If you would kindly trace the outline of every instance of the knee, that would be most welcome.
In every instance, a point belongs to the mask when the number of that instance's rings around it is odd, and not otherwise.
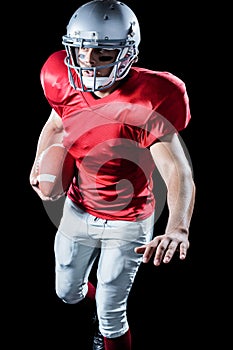
[[[84,299],[87,292],[84,290],[83,289],[83,288],[79,290],[75,290],[65,287],[67,288],[60,288],[56,287],[56,294],[64,303],[71,304],[76,304],[80,302]]]
[[[80,302],[84,299],[84,296],[80,297],[78,297],[75,295],[68,293],[63,293],[56,291],[56,295],[65,303],[70,304],[76,304]]]

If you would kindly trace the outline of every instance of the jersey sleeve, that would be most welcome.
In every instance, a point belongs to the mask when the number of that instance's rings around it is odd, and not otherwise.
[[[49,56],[49,57],[46,61],[42,67],[40,75],[41,84],[46,98],[49,103],[54,110],[62,117],[63,109],[64,107],[70,97],[71,92],[71,88],[68,77],[67,68],[64,62],[66,55],[65,50],[61,50],[56,52]]]
[[[147,120],[141,135],[141,141],[144,147],[149,147],[154,143],[167,134],[172,133],[177,133],[186,128],[191,118],[189,100],[184,82],[175,76],[169,73],[165,73],[166,78],[168,76],[167,86],[163,82],[162,90],[166,91],[165,92],[159,103],[153,111]]]

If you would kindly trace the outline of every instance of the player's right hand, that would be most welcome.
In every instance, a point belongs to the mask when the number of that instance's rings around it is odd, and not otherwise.
[[[62,194],[55,197],[53,197],[45,196],[41,191],[39,187],[38,175],[38,171],[37,166],[34,165],[32,168],[29,179],[30,184],[33,189],[41,199],[41,200],[46,201],[53,201],[57,200],[61,197],[64,195]]]

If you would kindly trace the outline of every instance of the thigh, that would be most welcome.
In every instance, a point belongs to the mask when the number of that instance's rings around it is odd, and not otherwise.
[[[96,242],[89,237],[87,233],[86,215],[88,215],[73,204],[70,200],[66,200],[64,207],[62,219],[55,237],[54,245],[56,277],[56,291],[59,297],[65,301],[71,303],[79,302],[86,294],[87,290],[87,283],[89,275],[95,260],[99,254],[99,250],[96,246]]]
[[[55,259],[56,285],[56,292],[61,299],[68,303],[76,303],[82,300],[85,296],[87,292],[87,286],[88,278],[95,260],[100,250],[92,246],[84,245],[78,241],[64,235],[59,230],[56,234],[54,243]]]
[[[102,238],[101,251],[97,272],[98,286],[97,284],[98,292],[97,296],[101,301],[106,300],[106,304],[111,305],[115,303],[125,303],[126,301],[142,259],[142,255],[136,254],[134,250],[137,246],[149,241],[152,237],[153,233],[153,215],[151,217],[145,220],[137,222],[128,222],[124,221],[114,222],[108,222],[109,231],[106,229]],[[110,302],[109,298],[113,298]]]

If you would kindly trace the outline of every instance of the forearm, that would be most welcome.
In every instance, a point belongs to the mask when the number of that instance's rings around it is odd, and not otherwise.
[[[42,130],[38,140],[36,154],[36,158],[48,147],[53,144],[58,143],[62,143],[63,137],[63,131],[54,127],[50,128],[52,127],[48,124],[46,124]]]
[[[37,184],[37,172],[38,160],[43,151],[51,145],[57,143],[62,143],[63,139],[63,126],[61,118],[57,115],[55,111],[52,110],[52,111],[49,118],[45,124],[41,132],[38,140],[36,152],[35,156],[30,175],[30,183],[33,185]]]
[[[60,118],[56,116],[54,111],[52,111],[50,116],[46,123],[45,124],[40,134],[37,145],[36,156],[38,156],[44,150],[51,145],[55,143],[62,143],[63,137],[63,126],[62,122]]]
[[[192,175],[191,170],[186,169],[185,172],[178,172],[174,167],[174,171],[170,175],[170,180],[167,185],[167,202],[168,206],[169,214],[168,220],[166,228],[166,234],[176,231],[185,233],[189,234],[189,229],[191,218],[193,213],[195,198],[195,186]]]

